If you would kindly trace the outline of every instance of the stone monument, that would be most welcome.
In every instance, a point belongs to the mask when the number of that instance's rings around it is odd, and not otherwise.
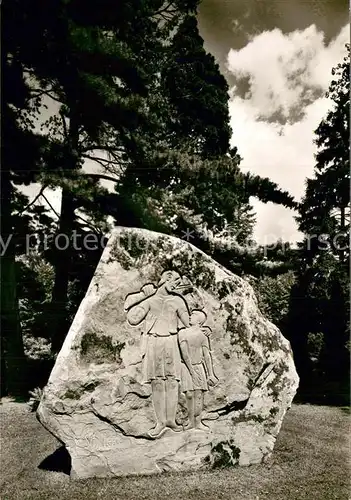
[[[286,411],[290,406],[298,385],[298,380],[289,343],[274,325],[264,318],[259,309],[251,286],[187,242],[169,236],[140,229],[118,228],[112,235],[104,251],[86,295],[80,306],[54,366],[37,412],[40,422],[65,445],[72,458],[71,477],[113,476],[255,464],[265,461],[271,454]]]

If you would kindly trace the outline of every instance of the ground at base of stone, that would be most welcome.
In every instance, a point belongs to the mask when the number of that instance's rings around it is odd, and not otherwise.
[[[349,409],[345,408],[305,405],[293,405],[286,416],[271,459],[264,465],[179,474],[171,473],[149,476],[136,476],[123,478],[72,480],[68,477],[69,459],[59,442],[44,429],[25,403],[16,403],[5,400],[0,405],[1,440],[0,445],[0,500],[62,500],[95,500],[99,498],[106,500],[217,500],[283,500],[346,500],[350,498],[349,465],[349,440],[350,422]]]

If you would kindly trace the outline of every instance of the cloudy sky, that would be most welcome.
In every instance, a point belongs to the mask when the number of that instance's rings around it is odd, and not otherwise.
[[[331,105],[324,96],[331,80],[331,68],[342,60],[349,37],[348,15],[348,4],[345,0],[202,0],[198,13],[199,28],[207,50],[214,55],[230,87],[229,107],[233,132],[232,145],[237,147],[243,159],[241,169],[270,178],[298,199],[303,195],[305,179],[313,174],[315,148],[313,143],[314,131]],[[260,243],[275,241],[279,238],[294,242],[300,238],[292,211],[282,207],[251,200],[258,216],[254,235]],[[57,211],[60,206],[60,192],[47,192],[49,200]],[[24,191],[32,197],[39,191],[40,186],[32,186]]]
[[[199,27],[207,49],[214,55],[230,86],[229,107],[233,132],[232,141],[243,158],[242,169],[270,178],[299,199],[303,196],[305,179],[313,174],[315,148],[313,143],[314,131],[330,106],[329,102],[324,96],[331,80],[331,69],[344,57],[345,45],[349,40],[348,7],[347,1],[332,0],[222,0],[203,0],[199,9]],[[252,201],[257,213],[255,236],[261,242],[275,241],[278,237],[295,242],[299,237],[292,211],[278,206]]]

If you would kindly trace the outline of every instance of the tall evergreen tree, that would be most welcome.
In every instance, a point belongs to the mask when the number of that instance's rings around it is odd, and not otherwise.
[[[231,134],[229,123],[228,96],[228,85],[224,77],[220,72],[213,56],[205,51],[202,38],[199,33],[195,16],[187,16],[181,24],[171,43],[167,48],[165,66],[162,72],[165,94],[169,100],[169,106],[175,110],[171,116],[172,120],[169,128],[176,141],[181,137],[187,140],[193,151],[206,157],[217,156],[227,153]],[[173,145],[177,148],[177,142]]]
[[[25,364],[22,335],[18,307],[16,265],[15,261],[16,249],[19,243],[17,221],[14,212],[18,207],[18,200],[15,184],[28,184],[33,181],[36,171],[40,165],[40,152],[42,141],[40,137],[34,134],[30,128],[23,127],[20,122],[20,113],[29,106],[30,94],[18,56],[17,48],[5,28],[2,46],[1,57],[2,87],[2,132],[1,199],[1,214],[0,218],[1,226],[2,251],[1,256],[1,323],[2,327],[1,356],[1,393],[9,392],[14,395],[22,395],[25,385]],[[22,225],[26,226],[26,221],[21,220]],[[31,106],[36,106],[38,102],[34,101]],[[26,202],[22,197],[22,204]]]
[[[42,2],[38,1],[33,3],[18,1],[17,10],[8,8],[7,19],[13,27],[12,36],[16,38],[20,61],[24,69],[38,88],[33,90],[32,95],[48,97],[59,103],[59,112],[48,122],[52,144],[46,159],[51,169],[50,176],[46,173],[45,182],[62,186],[62,199],[58,232],[71,237],[77,208],[77,187],[80,181],[76,174],[86,158],[99,160],[98,152],[107,151],[110,157],[102,160],[104,166],[111,165],[111,158],[120,166],[134,143],[133,130],[153,127],[156,123],[145,98],[157,71],[157,54],[162,52],[162,41],[177,24],[184,12],[194,11],[197,2],[178,0],[171,3],[171,10],[158,0],[151,1],[137,0],[126,2],[100,2],[98,15],[96,9],[77,0]],[[70,246],[64,251],[57,252],[55,266],[55,281],[52,298],[54,322],[53,347],[59,349],[68,326],[65,320],[65,310],[70,270],[72,266],[72,251]],[[97,179],[83,182],[85,188],[96,189]]]
[[[348,56],[332,70],[333,78],[327,96],[333,101],[333,107],[321,122],[316,131],[316,143],[318,150],[316,156],[315,177],[307,180],[306,194],[300,207],[298,220],[301,231],[309,235],[315,234],[319,235],[325,233],[324,245],[328,244],[329,249],[341,264],[348,260],[347,235],[341,236],[347,231],[350,220],[350,167],[349,144],[349,124],[350,120],[349,107],[350,102],[349,91],[349,58],[350,46],[347,45]],[[311,241],[311,252],[309,256],[313,256],[314,249],[318,252],[318,242]]]
[[[293,289],[290,316],[290,333],[298,367],[302,378],[302,389],[309,391],[313,368],[309,354],[309,335],[321,333],[323,337],[323,344],[316,369],[320,377],[319,385],[324,387],[328,384],[339,397],[348,393],[347,384],[349,369],[349,354],[347,346],[349,335],[349,261],[350,253],[348,228],[350,213],[349,188],[350,179],[349,140],[349,80],[350,46],[347,45],[348,56],[332,72],[335,78],[331,83],[328,95],[333,102],[333,106],[316,130],[316,143],[318,148],[314,178],[307,180],[306,194],[300,206],[298,219],[300,230],[306,234],[300,249],[300,258],[297,283]]]
[[[27,115],[21,114],[22,123],[30,123],[43,98],[51,99],[59,107],[46,123],[42,134],[48,139],[41,151],[42,168],[39,177],[36,166],[31,174],[45,186],[62,188],[62,200],[57,231],[69,237],[75,229],[80,231],[78,210],[84,209],[91,216],[99,218],[96,211],[98,206],[102,215],[114,215],[119,224],[149,227],[182,236],[182,231],[190,229],[196,235],[195,243],[210,251],[213,245],[204,229],[209,228],[217,234],[230,231],[234,239],[240,234],[240,244],[250,236],[253,222],[249,204],[249,195],[258,195],[262,200],[294,205],[292,198],[267,179],[241,174],[239,170],[240,157],[235,150],[229,151],[227,86],[212,57],[205,52],[194,18],[197,0],[178,0],[165,4],[161,0],[140,0],[99,3],[99,12],[77,0],[44,2],[17,1],[13,4],[6,3],[7,35],[13,45],[7,56],[14,58],[26,76],[34,106]],[[69,326],[68,290],[77,256],[70,246],[65,250],[53,252],[50,258],[55,266],[55,278],[52,296],[52,337],[54,350],[59,350]],[[82,168],[85,160],[93,160],[104,169],[104,173],[86,174]],[[115,195],[106,193],[97,182],[102,178],[117,181]],[[233,259],[227,252],[224,261],[230,263]]]

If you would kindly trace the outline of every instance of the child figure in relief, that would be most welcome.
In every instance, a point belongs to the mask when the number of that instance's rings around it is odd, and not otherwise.
[[[183,361],[181,369],[181,390],[185,393],[188,412],[189,422],[185,430],[194,428],[201,430],[208,430],[208,427],[202,423],[201,418],[204,402],[204,392],[208,390],[208,386],[215,385],[218,380],[214,374],[210,351],[209,338],[211,331],[209,327],[203,326],[206,320],[206,314],[200,310],[194,310],[191,315],[190,320],[190,327],[181,329],[178,334],[179,343]]]

